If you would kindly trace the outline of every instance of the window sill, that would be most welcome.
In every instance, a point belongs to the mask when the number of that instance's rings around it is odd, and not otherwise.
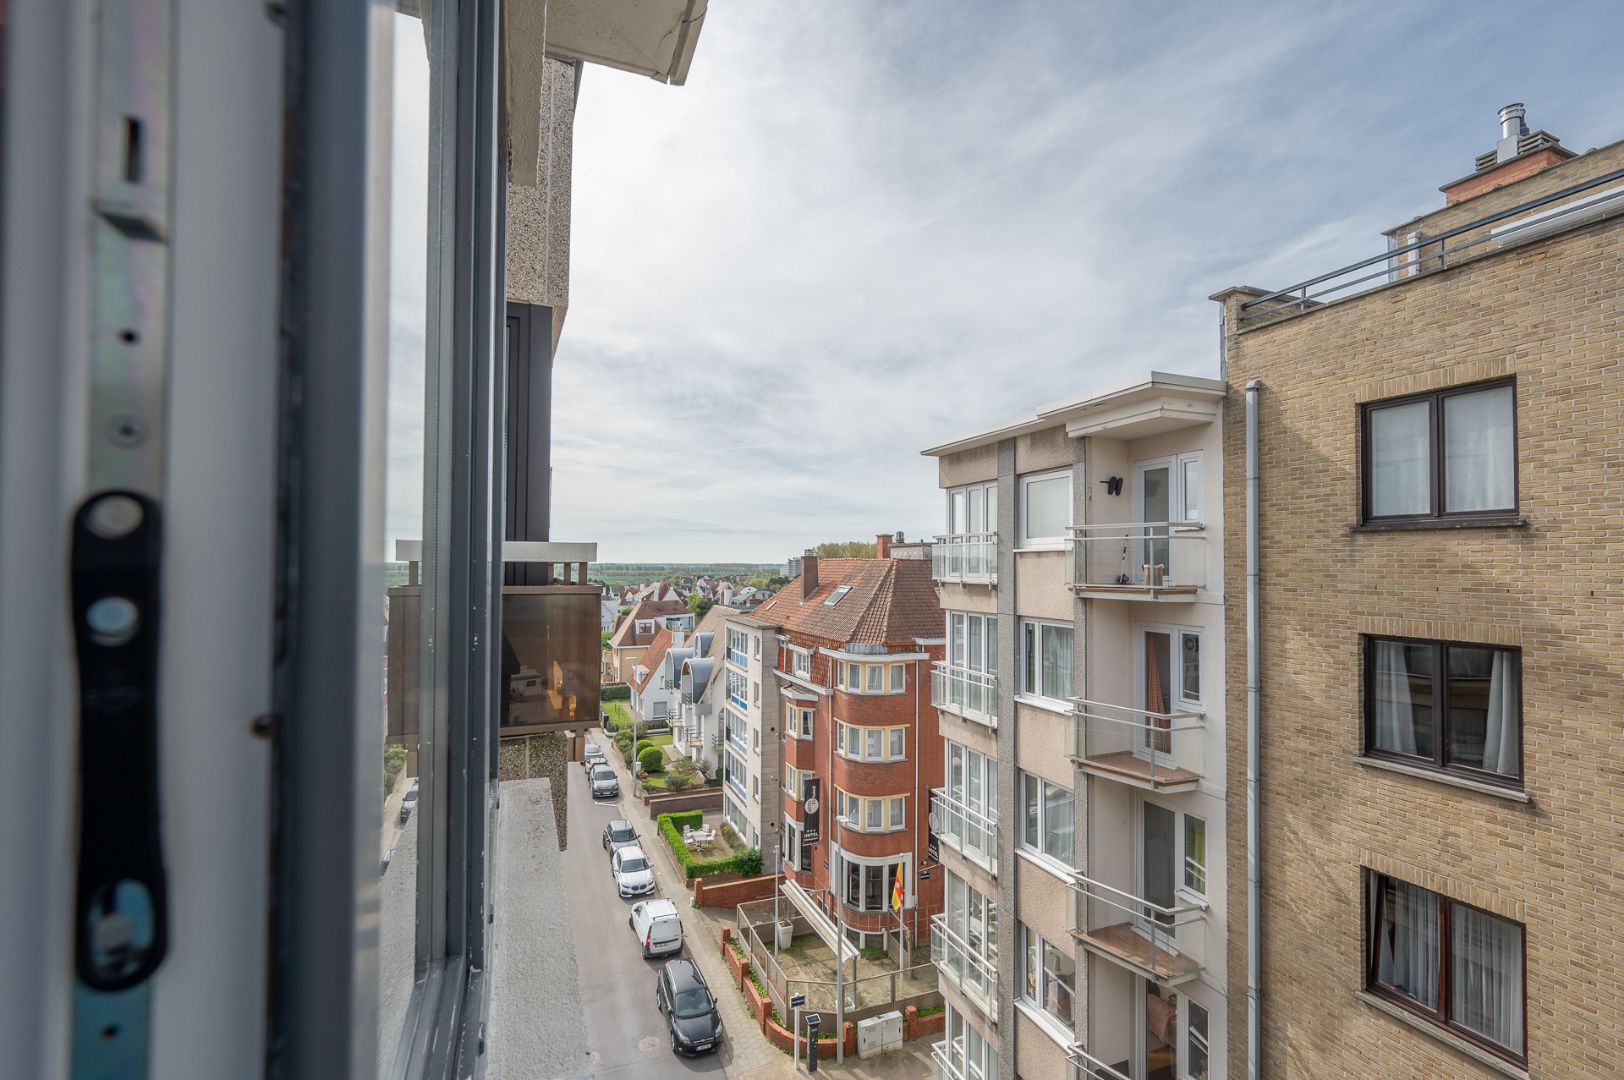
[[[1493,1054],[1445,1029],[1422,1019],[1368,991],[1360,990],[1355,992],[1355,997],[1369,1006],[1423,1033],[1482,1064],[1516,1080],[1531,1080],[1527,1070]]]
[[[1015,702],[1062,715],[1070,716],[1073,708],[1069,705],[1050,699],[1029,695],[1021,694],[1014,697]]]
[[[1053,876],[1065,884],[1070,885],[1076,870],[1054,857],[1023,845],[1017,845],[1016,854],[1024,860]]]
[[[1404,531],[1431,531],[1478,528],[1525,527],[1529,524],[1526,518],[1516,515],[1475,518],[1444,518],[1383,522],[1379,521],[1354,524],[1349,526],[1349,533],[1399,532]]]
[[[1353,760],[1357,765],[1391,772],[1487,795],[1511,802],[1530,804],[1534,801],[1525,791],[1474,780],[1456,774],[1413,766],[1398,762],[1357,754]]]
[[[1077,1040],[1074,1032],[1066,1027],[1043,1009],[1024,999],[1016,998],[1012,1004],[1063,1049],[1069,1049]]]

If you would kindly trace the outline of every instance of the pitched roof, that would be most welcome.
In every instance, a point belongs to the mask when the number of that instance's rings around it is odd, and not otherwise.
[[[672,644],[673,636],[670,630],[662,626],[655,634],[647,650],[638,661],[638,666],[645,669],[643,676],[636,681],[636,689],[640,692],[646,688]]]
[[[687,613],[687,606],[677,600],[646,600],[637,604],[616,629],[610,639],[610,647],[636,647],[650,644],[656,635],[652,633],[640,635],[636,633],[637,622],[651,620],[666,616]]]
[[[755,619],[780,625],[787,630],[847,643],[911,646],[915,638],[939,638],[944,634],[941,609],[935,592],[929,561],[888,559],[823,559],[818,562],[818,587],[808,596],[803,596],[804,576],[791,582],[752,613]],[[839,587],[851,588],[834,606],[824,604]]]

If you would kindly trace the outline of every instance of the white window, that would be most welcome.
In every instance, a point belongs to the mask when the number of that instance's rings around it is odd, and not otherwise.
[[[758,705],[760,702],[760,683],[755,681],[752,685],[752,703]]]
[[[810,739],[812,735],[813,709],[800,706],[791,706],[787,709],[786,724],[786,733],[791,737],[801,739]]]
[[[760,777],[755,775],[752,779],[752,796],[756,802],[760,801]]]
[[[1183,847],[1184,853],[1183,888],[1198,896],[1205,897],[1207,892],[1207,862],[1205,824],[1203,819],[1186,813],[1183,817]]]
[[[1042,1010],[1069,1030],[1073,1025],[1072,1003],[1075,986],[1075,959],[1071,953],[1044,939],[1023,923],[1018,924],[1021,968],[1018,988],[1022,998]]]
[[[904,692],[906,685],[906,664],[892,664],[890,668],[890,692],[895,693]]]
[[[759,752],[761,741],[761,735],[760,728],[757,727],[752,730],[752,743],[753,749]]]
[[[1069,625],[1022,620],[1021,690],[1023,694],[1065,703],[1073,694],[1073,628]]]
[[[854,831],[873,833],[882,833],[903,830],[906,826],[906,796],[901,795],[882,797],[866,798],[836,789],[836,802],[839,817],[845,827]],[[803,778],[810,774],[802,773]]]
[[[884,758],[884,743],[885,733],[883,729],[875,728],[869,728],[864,731],[865,736],[864,755],[865,760],[879,760]]]
[[[783,770],[782,790],[791,800],[800,801],[801,796],[800,781],[801,772],[792,766],[785,764]]]
[[[791,646],[788,650],[790,654],[792,669],[795,674],[805,677],[810,677],[811,671],[811,656],[807,650]]]
[[[906,755],[906,728],[891,728],[888,733],[888,740],[887,757],[891,760],[903,760]]]
[[[906,727],[866,727],[836,721],[836,753],[854,760],[873,762],[900,761],[906,758]]]
[[[752,637],[753,649],[753,654],[756,659],[760,659],[762,654],[762,638],[758,635]]]
[[[856,663],[846,663],[842,665],[845,673],[844,686],[848,692],[859,692],[861,688],[861,666]]]
[[[1142,704],[1148,713],[1168,713],[1183,707],[1199,707],[1202,699],[1202,643],[1200,631],[1175,627],[1161,628],[1143,628],[1142,667]],[[1171,753],[1171,736],[1148,733],[1146,737],[1156,744],[1153,749],[1162,754]]]
[[[947,615],[948,663],[952,666],[978,672],[995,673],[997,665],[997,616],[950,611]]]
[[[1208,1080],[1210,1073],[1209,1013],[1205,1007],[1186,997],[1187,1006],[1186,1041],[1186,1074],[1193,1080]]]
[[[668,716],[668,703],[663,701],[655,701],[652,706],[652,718],[656,720],[666,719]]]
[[[651,634],[654,632],[654,623],[651,621],[643,621],[639,620],[637,624],[636,632],[638,635]]]
[[[866,682],[866,692],[872,694],[879,694],[885,692],[885,670],[882,665],[874,664],[865,665],[867,677]]]
[[[903,829],[905,825],[905,796],[896,796],[889,800],[890,809],[889,822],[889,828],[894,831]]]
[[[997,487],[995,483],[990,483],[950,489],[947,494],[947,534],[952,535],[976,535],[997,532]]]
[[[1022,547],[1062,545],[1067,538],[1072,518],[1072,506],[1071,471],[1068,469],[1022,477],[1020,483],[1021,534],[1020,543]]]
[[[889,911],[893,890],[900,874],[904,889],[903,906],[910,909],[913,905],[912,885],[910,879],[911,858],[907,856],[874,858],[850,855],[837,849],[833,875],[840,900],[847,905],[865,911]]]
[[[1032,774],[1023,772],[1019,776],[1020,813],[1022,824],[1020,842],[1025,848],[1040,852],[1069,866],[1074,866],[1074,797],[1071,791]]]

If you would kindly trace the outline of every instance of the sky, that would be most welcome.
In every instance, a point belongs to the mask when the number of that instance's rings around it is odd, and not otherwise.
[[[1252,3],[1244,10],[1205,4],[825,0],[799,5],[711,1],[688,82],[679,88],[599,67],[584,71],[575,123],[570,307],[554,369],[554,539],[598,541],[601,561],[780,561],[819,541],[937,533],[944,523],[934,464],[920,449],[1022,416],[1041,404],[1122,383],[1151,370],[1217,376],[1218,310],[1208,295],[1234,283],[1276,288],[1382,251],[1381,230],[1443,204],[1438,186],[1467,174],[1498,137],[1497,108],[1524,100],[1531,128],[1550,130],[1579,152],[1624,138],[1624,92],[1615,49],[1624,20],[1620,4]]]

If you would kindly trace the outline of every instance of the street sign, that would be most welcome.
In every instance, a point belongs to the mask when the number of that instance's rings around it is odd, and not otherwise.
[[[919,879],[922,881],[930,880],[931,876],[931,871],[929,867],[921,867],[919,871]]]
[[[790,995],[789,1004],[791,1008],[798,1008],[804,1006],[806,1001],[806,995],[802,993]]]

